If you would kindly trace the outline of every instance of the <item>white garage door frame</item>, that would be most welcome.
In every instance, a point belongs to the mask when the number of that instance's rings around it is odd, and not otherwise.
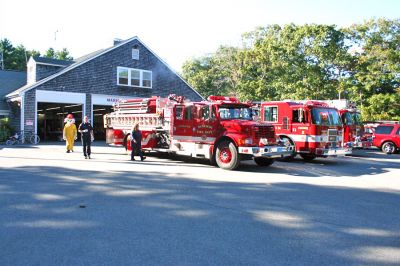
[[[86,94],[84,93],[61,92],[55,91],[50,91],[36,90],[35,105],[35,119],[34,123],[35,127],[35,134],[37,134],[37,107],[39,102],[54,103],[77,104],[82,104],[82,115],[84,115],[86,111]]]

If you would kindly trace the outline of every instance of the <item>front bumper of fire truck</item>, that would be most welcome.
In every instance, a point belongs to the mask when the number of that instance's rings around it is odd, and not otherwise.
[[[316,148],[315,152],[317,156],[328,157],[343,156],[347,155],[352,154],[352,148],[350,147],[343,147],[339,148]]]
[[[238,147],[238,151],[240,154],[244,154],[249,155],[256,157],[277,158],[287,157],[293,155],[294,150],[294,146],[285,146],[273,145],[275,146],[270,146],[250,147],[240,146]]]
[[[363,140],[361,141],[357,141],[345,143],[344,145],[348,147],[364,149],[373,147],[372,146],[372,141],[368,140]]]

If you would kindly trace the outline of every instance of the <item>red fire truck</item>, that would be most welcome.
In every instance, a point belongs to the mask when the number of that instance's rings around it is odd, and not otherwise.
[[[362,123],[360,111],[357,109],[355,104],[345,99],[339,100],[330,100],[324,101],[330,106],[338,109],[340,115],[342,120],[343,126],[343,147],[364,148],[370,148],[372,145],[372,141],[365,133],[364,125]]]
[[[348,148],[342,146],[342,123],[337,109],[328,106],[326,103],[318,101],[273,101],[261,103],[261,120],[265,122],[272,123],[275,127],[276,133],[286,144],[295,146],[294,152],[290,158],[294,158],[296,154],[300,154],[301,157],[306,160],[311,160],[317,157],[326,157],[351,154],[352,150],[350,147]]]
[[[104,116],[104,124],[107,129],[107,136],[115,136],[115,139],[109,139],[108,142],[120,143],[122,133],[124,136],[127,149],[130,149],[130,132],[133,124],[139,121],[143,136],[142,149],[147,150],[160,151],[189,156],[206,158],[224,169],[233,170],[239,166],[240,160],[253,159],[258,165],[265,166],[271,165],[275,159],[291,155],[294,146],[286,146],[278,142],[273,125],[252,121],[252,112],[250,103],[243,103],[232,97],[210,96],[208,101],[196,102],[184,101],[183,97],[173,95],[167,98],[154,97],[143,99],[136,99],[121,101],[114,106],[114,112]]]

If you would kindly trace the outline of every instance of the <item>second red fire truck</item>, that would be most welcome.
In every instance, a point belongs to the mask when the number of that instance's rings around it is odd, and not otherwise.
[[[262,121],[272,123],[275,127],[277,135],[288,145],[294,145],[295,147],[292,158],[297,154],[306,160],[311,160],[317,157],[327,157],[351,154],[352,150],[350,147],[344,147],[342,143],[342,124],[340,116],[337,109],[330,107],[326,103],[318,101],[274,101],[270,102],[265,102],[261,103],[260,117]]]
[[[348,100],[344,99],[338,100],[331,100],[325,101],[328,105],[332,107],[337,108],[341,117],[343,125],[343,142],[344,146],[356,148],[368,148],[372,146],[372,140],[365,136],[365,131],[364,126],[362,123],[360,111],[356,107],[356,105]]]
[[[197,157],[207,158],[213,163],[224,169],[232,170],[238,167],[241,160],[252,159],[259,165],[264,166],[272,165],[274,158],[280,158],[291,155],[294,147],[290,145],[286,146],[277,141],[277,137],[273,126],[265,123],[253,121],[251,105],[247,103],[243,103],[234,97],[210,96],[208,101],[196,102],[184,101],[184,98],[173,95],[167,98],[154,97],[143,99],[136,99],[121,101],[114,106],[114,112],[104,116],[104,124],[107,129],[108,142],[121,143],[124,138],[126,145],[130,150],[129,135],[133,124],[139,122],[143,134],[142,147],[146,150],[152,150]]]

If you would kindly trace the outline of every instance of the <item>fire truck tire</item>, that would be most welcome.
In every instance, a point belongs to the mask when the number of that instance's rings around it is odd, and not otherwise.
[[[254,157],[254,159],[255,163],[259,166],[264,166],[264,167],[272,165],[274,163],[274,159],[272,158],[256,157]]]
[[[222,142],[218,144],[215,155],[216,159],[216,162],[219,167],[226,170],[232,170],[236,169],[239,165],[240,164],[239,155],[235,145],[230,141],[222,141]]]
[[[396,147],[394,143],[389,141],[390,142],[386,142],[382,145],[381,149],[384,153],[388,154],[392,154],[396,152]]]
[[[307,161],[311,161],[315,159],[316,157],[315,155],[311,154],[300,154],[300,155],[303,159]]]
[[[211,157],[210,160],[210,164],[213,166],[218,166],[217,161],[216,163],[216,159],[215,152],[214,153]]]

